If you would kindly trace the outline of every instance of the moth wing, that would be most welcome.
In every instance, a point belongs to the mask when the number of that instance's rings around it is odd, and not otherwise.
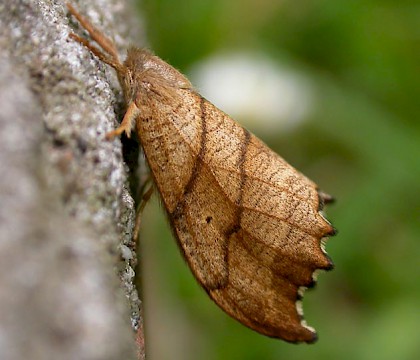
[[[227,252],[229,280],[224,288],[210,290],[210,295],[225,311],[251,328],[266,335],[280,338],[294,342],[304,341],[309,342],[316,340],[316,335],[313,329],[306,326],[300,306],[302,287],[312,286],[314,271],[318,269],[331,269],[332,263],[321,247],[321,238],[335,231],[319,212],[319,196],[316,185],[296,170],[259,140],[242,128],[212,105],[208,103],[206,112],[214,124],[208,126],[210,134],[212,128],[218,135],[208,139],[206,162],[219,188],[224,189],[224,194],[236,207],[236,223],[230,228],[238,230],[229,234]],[[220,148],[229,149],[226,153],[221,152]],[[237,144],[233,150],[231,144]]]
[[[332,264],[320,247],[321,238],[333,231],[331,225],[318,213],[319,197],[316,185],[297,171],[260,141],[207,101],[191,91],[185,91],[182,103],[176,107],[177,112],[168,114],[154,114],[153,118],[166,119],[160,123],[160,155],[148,150],[153,142],[144,138],[145,129],[139,129],[142,143],[179,244],[195,276],[211,297],[222,309],[245,325],[263,334],[293,342],[312,342],[317,339],[315,332],[304,323],[298,302],[301,298],[301,288],[313,284],[313,272],[317,269],[329,269]],[[154,111],[164,111],[161,106]]]
[[[156,185],[159,191],[175,236],[184,255],[196,278],[205,289],[219,288],[228,281],[226,251],[227,241],[223,231],[229,227],[232,220],[227,216],[221,217],[223,210],[234,208],[222,190],[215,187],[214,178],[208,168],[204,166],[203,157],[205,151],[207,132],[204,125],[209,120],[202,116],[205,100],[190,91],[184,90],[182,98],[178,94],[169,101],[166,96],[158,97],[147,96],[143,98],[148,104],[138,104],[140,109],[147,109],[140,113],[136,123],[138,134]]]

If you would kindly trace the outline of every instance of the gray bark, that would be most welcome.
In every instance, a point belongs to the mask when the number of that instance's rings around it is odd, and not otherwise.
[[[123,162],[121,140],[105,141],[103,135],[115,127],[117,118],[115,108],[121,108],[121,94],[114,74],[77,43],[68,39],[69,31],[82,32],[75,22],[69,19],[63,2],[50,0],[1,0],[0,5],[0,331],[0,359],[24,359],[133,359],[144,356],[144,348],[135,349],[135,331],[140,328],[140,340],[142,325],[140,302],[133,281],[136,262],[132,233],[135,211],[127,180],[127,168]],[[126,3],[115,0],[92,0],[88,2],[72,1],[73,5],[113,38],[121,49],[128,45],[122,40],[130,38],[129,32],[135,33]]]

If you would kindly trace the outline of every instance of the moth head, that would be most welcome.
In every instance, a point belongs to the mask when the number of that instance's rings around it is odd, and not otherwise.
[[[186,77],[173,67],[155,55],[147,49],[142,49],[133,47],[128,50],[126,59],[124,64],[128,72],[131,72],[133,86],[138,88],[141,82],[146,83],[153,81],[154,82],[163,83],[169,87],[188,89],[192,88],[192,85]]]

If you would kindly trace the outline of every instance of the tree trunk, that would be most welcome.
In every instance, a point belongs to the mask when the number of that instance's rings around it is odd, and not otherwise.
[[[115,107],[122,109],[120,90],[114,74],[79,44],[67,38],[70,31],[83,33],[77,23],[68,17],[64,2],[48,0],[2,0],[0,4],[0,279],[0,358],[9,360],[26,359],[135,359],[144,357],[140,302],[134,284],[134,267],[137,261],[132,236],[135,208],[128,184],[128,169],[124,162],[121,141],[117,139],[111,142],[104,140],[105,133],[113,129],[120,114],[116,114]],[[88,2],[72,1],[73,5],[116,41],[121,50],[128,44],[121,39],[130,39],[129,32],[135,33],[134,20],[125,2],[114,0],[92,0]],[[139,347],[135,349],[135,331],[140,331],[137,340]]]

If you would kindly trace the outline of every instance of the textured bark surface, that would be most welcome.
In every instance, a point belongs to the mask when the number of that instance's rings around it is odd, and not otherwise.
[[[122,158],[122,147],[118,138],[112,142],[104,141],[104,134],[113,129],[118,116],[114,109],[120,107],[120,90],[114,75],[82,46],[68,39],[68,34],[76,25],[69,20],[63,1],[2,0],[0,8],[0,196],[0,359],[137,359],[133,328],[141,327],[140,304],[133,282],[136,257],[131,241],[134,216],[134,203],[128,189],[127,170]],[[75,5],[115,39],[120,49],[128,45],[121,39],[130,39],[129,30],[134,33],[126,3],[114,0],[93,0],[85,3],[74,1]]]

